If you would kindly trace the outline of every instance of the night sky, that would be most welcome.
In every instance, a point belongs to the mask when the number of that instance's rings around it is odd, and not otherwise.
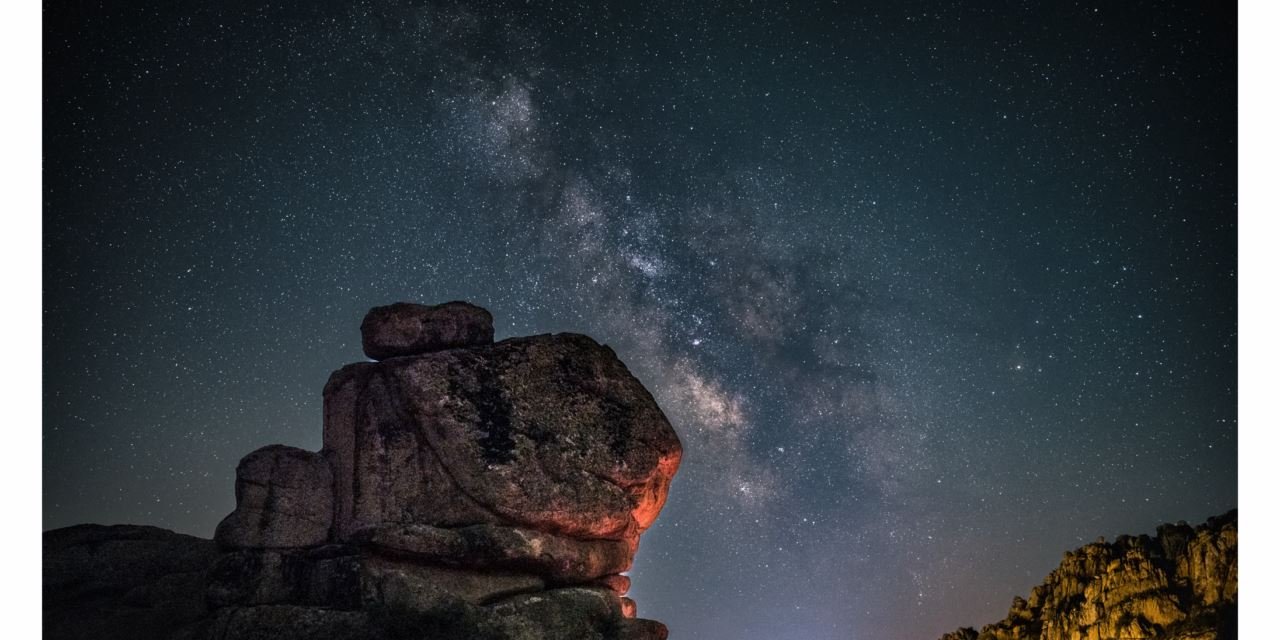
[[[665,621],[676,639],[923,639],[997,619],[1071,549],[1103,535],[1150,532],[1161,521],[1198,521],[1236,506],[1236,16],[1231,2],[894,3],[651,3],[422,4],[418,3],[52,3],[44,13],[43,526],[140,522],[205,536],[233,506],[233,470],[240,456],[269,442],[320,448],[322,388],[331,370],[361,359],[358,323],[371,305],[468,299],[493,311],[498,338],[558,331],[584,332],[611,346],[653,393],[685,442],[685,458],[663,515],[642,540],[633,589],[642,616]]]

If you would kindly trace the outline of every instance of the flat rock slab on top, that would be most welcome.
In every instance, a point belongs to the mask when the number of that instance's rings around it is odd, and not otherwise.
[[[494,335],[492,316],[486,309],[464,302],[456,301],[432,306],[402,302],[373,308],[366,315],[361,325],[362,344],[365,354],[375,360],[414,355],[455,348],[492,344]]]

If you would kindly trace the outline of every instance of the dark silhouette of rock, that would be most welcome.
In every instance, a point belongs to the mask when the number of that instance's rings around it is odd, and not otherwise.
[[[1005,620],[984,626],[980,632],[967,628],[945,635],[941,640],[1095,640],[1118,638],[1137,640],[1235,640],[1237,580],[1237,531],[1235,510],[1195,528],[1182,523],[1158,527],[1157,536],[1121,536],[1109,545],[1104,539],[1065,554],[1062,563],[1025,599],[1016,597]]]
[[[46,638],[169,638],[221,640],[314,638],[524,640],[574,638],[665,640],[667,629],[659,622],[638,619],[627,576],[641,534],[657,518],[682,455],[679,440],[651,396],[609,349],[584,336],[563,333],[493,342],[489,312],[462,302],[430,307],[401,303],[372,310],[362,326],[365,351],[382,362],[351,364],[334,373],[324,390],[324,447],[319,454],[281,445],[266,446],[243,457],[236,471],[236,509],[218,525],[214,542],[145,527],[79,527],[45,532]]]
[[[79,525],[45,532],[43,538],[43,566],[44,638],[111,639],[162,638],[207,614],[204,596],[206,570],[217,556],[216,546],[212,541],[179,534],[153,527],[125,525]]]
[[[375,360],[422,354],[439,350],[492,344],[494,335],[492,317],[486,309],[464,302],[456,301],[433,306],[401,302],[371,309],[361,324],[362,343],[365,354]]]
[[[324,458],[316,453],[282,445],[269,445],[246,455],[237,466],[235,489],[237,508],[219,524],[214,538],[221,546],[249,548],[307,547],[322,544],[328,540],[333,514],[332,474]]]

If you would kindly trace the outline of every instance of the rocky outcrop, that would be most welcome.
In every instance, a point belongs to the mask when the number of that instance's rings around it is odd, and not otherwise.
[[[976,631],[969,627],[943,636],[942,640],[1231,640],[1235,639],[1237,580],[1237,528],[1235,510],[1194,528],[1185,523],[1161,525],[1154,536],[1121,536],[1111,543],[1102,540],[1065,554],[1061,564],[1026,598],[1015,598],[1006,618]]]
[[[95,599],[85,600],[76,586],[104,579],[81,574],[99,568],[71,543],[87,535],[76,528],[46,532],[46,619],[59,619],[46,638],[109,637],[127,601],[151,607],[128,615],[154,621],[119,631],[120,637],[237,640],[253,638],[478,638],[497,640],[576,638],[647,640],[667,637],[662,623],[637,618],[626,575],[643,534],[658,515],[681,457],[681,443],[651,396],[608,348],[585,336],[562,333],[494,342],[489,312],[462,302],[430,307],[401,303],[371,310],[361,327],[366,354],[382,361],[355,363],[334,372],[324,390],[324,447],[317,453],[276,444],[247,454],[236,470],[236,509],[218,525],[214,543],[148,528],[151,544],[165,551],[163,569],[127,570],[124,584],[88,589]],[[128,544],[139,528],[93,530],[95,549]],[[89,622],[62,619],[69,603],[91,612]],[[181,583],[161,590],[158,581]]]

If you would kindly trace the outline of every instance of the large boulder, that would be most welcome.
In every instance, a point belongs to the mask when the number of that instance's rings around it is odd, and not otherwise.
[[[486,524],[517,526],[577,538],[623,540],[633,549],[640,533],[656,519],[680,460],[681,442],[649,393],[608,348],[583,335],[559,334],[506,340],[496,344],[346,366],[333,374],[325,388],[324,452],[335,472],[335,538],[345,541],[358,530],[393,525],[419,524],[446,527]]]
[[[269,445],[246,455],[237,466],[235,487],[236,509],[219,524],[214,539],[225,548],[270,548],[319,546],[328,540],[333,514],[332,474],[326,460],[319,454],[283,445]]]
[[[361,326],[362,344],[365,354],[375,360],[426,353],[446,349],[484,345],[493,343],[494,334],[492,317],[487,310],[469,303],[456,301],[433,306],[402,302],[373,308],[366,315]]]

